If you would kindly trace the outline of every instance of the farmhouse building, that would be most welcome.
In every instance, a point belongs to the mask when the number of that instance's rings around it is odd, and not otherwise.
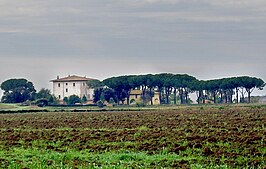
[[[150,95],[146,93],[143,95],[143,92],[144,91],[135,89],[130,91],[130,95],[129,98],[130,104],[136,104],[138,102],[143,102],[143,97],[144,95],[144,102],[146,102],[146,104],[151,105],[151,104],[155,105],[159,105],[160,103],[160,93],[158,92],[154,92],[154,96],[153,94],[152,99]]]
[[[94,90],[89,88],[87,84],[87,81],[91,80],[95,80],[91,78],[82,77],[74,75],[70,76],[70,75],[67,77],[59,78],[59,75],[55,80],[51,80],[51,81],[53,84],[53,93],[58,99],[62,101],[65,97],[70,97],[68,96],[74,95],[78,96],[81,98],[85,96],[88,100],[89,101],[93,99],[93,94]]]

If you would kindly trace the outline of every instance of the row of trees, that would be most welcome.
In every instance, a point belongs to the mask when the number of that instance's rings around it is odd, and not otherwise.
[[[226,78],[221,79],[209,80],[199,80],[192,76],[185,74],[177,74],[164,73],[152,75],[153,74],[141,75],[137,75],[123,76],[113,77],[100,81],[96,80],[87,82],[89,86],[96,89],[95,91],[94,100],[96,103],[99,100],[105,100],[109,101],[111,97],[111,100],[117,102],[115,103],[129,104],[129,98],[131,89],[139,89],[143,91],[143,102],[145,97],[145,96],[149,95],[151,105],[152,103],[152,97],[154,94],[154,92],[159,92],[160,103],[165,104],[170,104],[171,100],[176,105],[178,100],[182,104],[188,104],[190,100],[189,95],[190,93],[195,92],[197,96],[197,100],[198,104],[207,102],[205,100],[212,101],[215,103],[229,103],[250,102],[251,95],[252,91],[256,88],[262,90],[265,84],[263,80],[259,78],[251,77],[247,76]],[[246,92],[249,99],[245,100]],[[108,88],[103,87],[107,86]]]
[[[57,99],[52,95],[50,90],[48,89],[42,89],[38,92],[36,91],[34,86],[33,83],[27,80],[22,78],[23,79],[11,79],[7,80],[1,84],[1,89],[4,91],[3,96],[1,99],[1,102],[6,103],[22,103],[28,101],[36,101],[37,104],[53,104],[57,103]]]
[[[110,103],[129,104],[130,93],[132,89],[138,89],[142,90],[142,97],[143,102],[149,102],[152,104],[152,98],[155,92],[159,93],[160,104],[168,104],[173,103],[188,104],[190,101],[189,94],[195,92],[197,96],[197,103],[205,103],[207,99],[217,103],[229,103],[250,102],[252,93],[255,88],[262,90],[265,85],[264,81],[259,78],[246,76],[209,80],[199,80],[192,76],[185,74],[177,74],[163,73],[161,74],[156,74],[120,76],[108,78],[102,81],[96,80],[92,80],[88,81],[88,86],[95,89],[94,96],[94,102],[102,101],[106,101]],[[32,101],[40,99],[46,99],[48,103],[52,104],[57,103],[57,99],[52,95],[50,90],[46,89],[42,89],[38,92],[36,92],[33,83],[25,79],[11,79],[1,83],[1,89],[5,92],[0,102],[9,103],[21,103],[27,101]],[[70,104],[74,102],[86,102],[85,98],[80,99],[74,96],[70,98],[64,98],[65,102]],[[246,94],[248,99],[246,101],[245,99]]]
[[[251,99],[251,94],[255,88],[262,90],[265,85],[264,81],[261,79],[253,77],[243,76],[241,77],[235,77],[219,79],[203,81],[196,81],[191,84],[191,90],[196,91],[198,99],[197,100],[199,104],[202,100],[203,103],[205,99],[207,99],[211,100],[215,103],[233,103],[233,101],[236,103],[242,102],[246,102],[250,103]],[[249,99],[245,100],[246,93],[248,98]],[[235,95],[234,100],[233,99],[233,95],[234,97]]]

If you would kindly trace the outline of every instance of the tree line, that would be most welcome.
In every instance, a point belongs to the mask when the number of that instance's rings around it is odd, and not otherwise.
[[[236,103],[251,102],[251,94],[255,88],[262,90],[265,85],[264,81],[259,78],[246,76],[225,78],[220,79],[208,80],[199,80],[192,76],[185,74],[179,74],[163,73],[161,74],[133,75],[128,75],[108,78],[102,81],[96,80],[88,82],[88,85],[95,88],[95,94],[94,101],[96,102],[101,99],[109,101],[111,97],[113,101],[119,104],[130,104],[130,91],[134,89],[138,89],[142,91],[142,95],[143,101],[147,101],[146,97],[151,100],[147,100],[152,104],[152,98],[155,92],[159,92],[160,104],[177,104],[179,101],[179,104],[189,104],[190,102],[189,94],[195,92],[197,96],[197,104],[206,103],[206,100],[211,101],[214,103]],[[245,100],[246,94],[247,96],[247,100]]]
[[[127,75],[108,78],[102,81],[98,80],[91,80],[87,82],[88,87],[94,88],[94,102],[96,103],[99,101],[120,104],[130,104],[130,92],[134,89],[138,89],[142,91],[142,96],[143,104],[149,103],[153,104],[152,99],[156,91],[159,94],[160,104],[189,104],[191,101],[189,95],[196,92],[198,104],[206,103],[206,101],[211,101],[214,103],[236,103],[251,102],[251,94],[255,88],[262,90],[265,85],[264,81],[259,78],[246,76],[225,78],[210,80],[199,80],[192,76],[185,74],[180,74],[162,73],[160,74],[132,75]],[[42,104],[57,104],[58,102],[57,98],[47,89],[41,89],[38,93],[35,89],[33,83],[25,79],[9,79],[1,84],[1,89],[5,92],[0,102],[7,103],[20,103],[28,101],[41,101]],[[86,97],[80,98],[72,96],[68,98],[64,98],[64,101],[69,104],[74,104],[78,102],[86,102]]]
[[[5,81],[1,84],[1,88],[4,92],[2,97],[1,100],[2,103],[17,103],[34,102],[39,105],[42,106],[49,105],[47,104],[57,103],[57,98],[53,95],[52,95],[50,90],[48,89],[44,89],[44,88],[37,92],[32,82],[31,82],[26,79],[22,78],[20,79],[10,79]]]
[[[22,78],[20,79],[10,79],[3,82],[0,87],[4,91],[3,96],[1,99],[2,104],[3,103],[23,103],[28,105],[33,104],[40,106],[55,105],[59,104],[59,100],[52,93],[49,89],[42,88],[37,92],[32,82],[31,82],[26,79]],[[70,97],[66,97],[63,99],[64,103],[69,105],[73,105],[77,103],[83,103],[87,102],[87,98],[84,96],[83,98],[79,98],[79,97],[75,95],[71,95]]]

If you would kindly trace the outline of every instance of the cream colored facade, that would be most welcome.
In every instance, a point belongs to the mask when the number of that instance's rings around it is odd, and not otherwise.
[[[53,93],[59,100],[63,100],[65,98],[63,97],[68,97],[72,95],[76,95],[80,97],[81,99],[84,95],[88,100],[93,100],[93,98],[94,90],[89,88],[87,84],[87,81],[92,80],[94,79],[83,77],[72,75],[74,76],[70,76],[62,78],[57,77],[57,79],[50,81],[53,82]]]
[[[143,102],[142,97],[142,90],[131,90],[129,99],[130,103],[131,104],[135,104],[139,102]],[[159,105],[160,103],[160,93],[158,92],[154,92],[154,96],[152,97],[152,101],[153,105]],[[145,104],[151,105],[151,101],[149,101]]]

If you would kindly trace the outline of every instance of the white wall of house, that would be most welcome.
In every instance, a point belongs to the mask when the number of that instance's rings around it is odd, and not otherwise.
[[[66,82],[66,81],[64,82],[53,82],[53,93],[59,100],[63,100],[64,97],[68,97],[72,95],[76,95],[80,97],[81,98],[85,95],[89,101],[93,99],[93,89],[89,89],[85,81],[72,81]]]

